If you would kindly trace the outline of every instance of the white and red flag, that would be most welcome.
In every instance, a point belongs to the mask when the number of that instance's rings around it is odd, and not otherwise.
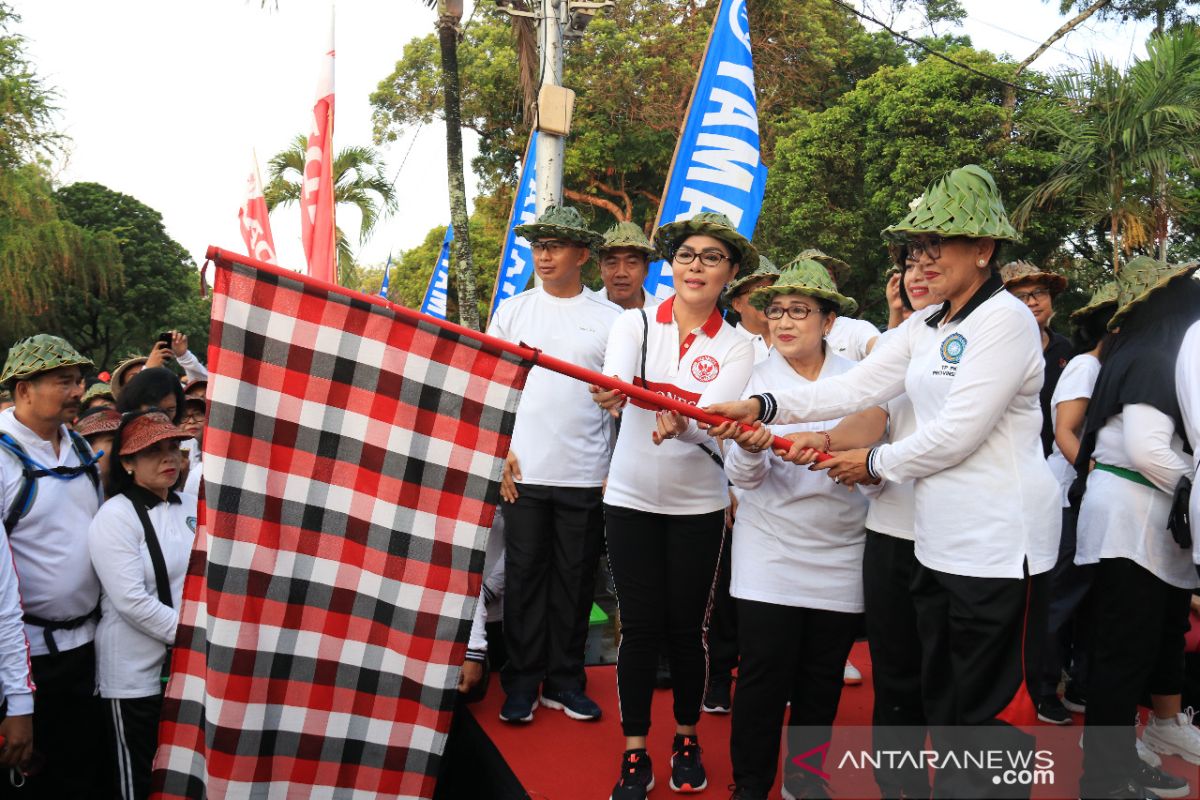
[[[270,225],[268,209],[266,203],[256,156],[252,156],[252,166],[247,179],[247,191],[238,215],[242,236],[245,242],[248,255],[256,259],[270,263],[278,263]]]
[[[300,200],[302,239],[310,276],[333,283],[337,282],[333,156],[332,142],[334,123],[334,26],[331,14],[327,51],[324,56],[319,76],[310,132],[308,138]]]

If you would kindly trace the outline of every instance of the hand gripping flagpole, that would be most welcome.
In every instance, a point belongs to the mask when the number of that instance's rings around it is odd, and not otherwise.
[[[241,264],[282,277],[307,283],[357,300],[387,307],[399,316],[438,327],[479,342],[488,348],[515,355],[535,365],[608,390],[616,390],[655,408],[676,412],[699,422],[714,426],[734,421],[725,417],[709,413],[698,407],[621,380],[548,355],[537,349],[523,344],[515,344],[409,308],[393,304],[376,295],[368,295],[217,247],[209,246],[205,258],[222,266]],[[794,442],[783,437],[775,436],[771,446],[775,450],[789,450]],[[817,461],[825,461],[833,456],[818,450]],[[754,430],[753,426],[742,423],[740,427],[746,431]]]

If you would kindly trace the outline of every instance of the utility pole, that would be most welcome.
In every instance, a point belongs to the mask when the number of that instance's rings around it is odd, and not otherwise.
[[[561,0],[536,0],[540,5],[538,33],[541,85],[539,89],[537,117],[538,136],[536,162],[537,199],[536,208],[539,218],[547,207],[560,204],[562,192],[563,170],[563,161],[565,153],[565,133],[549,132],[542,127],[542,112],[543,98],[554,97],[554,87],[562,87],[563,63],[563,43],[562,32],[568,22],[568,3]]]

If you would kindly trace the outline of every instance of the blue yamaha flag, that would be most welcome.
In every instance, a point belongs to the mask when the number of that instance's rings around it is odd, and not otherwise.
[[[446,320],[449,273],[449,249],[454,237],[452,225],[448,224],[437,263],[432,273],[429,285],[420,309],[422,313],[428,314]]]
[[[753,63],[745,0],[722,0],[668,177],[657,224],[687,219],[704,210],[725,213],[743,235],[751,239],[761,208],[768,170],[761,161]],[[661,260],[651,265],[645,283],[645,289],[661,298],[673,293],[670,264]],[[758,265],[743,266],[750,270]]]
[[[381,286],[379,293],[379,296],[386,300],[388,296],[390,281],[391,253],[389,253]]]
[[[513,230],[515,226],[532,222],[536,220],[536,160],[537,134],[535,130],[529,140],[509,221],[508,232],[502,252],[489,315],[489,320],[502,301],[525,290],[533,274],[533,258],[529,243],[523,238],[516,235]]]

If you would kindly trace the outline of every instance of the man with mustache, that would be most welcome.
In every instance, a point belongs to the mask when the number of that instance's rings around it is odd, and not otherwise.
[[[101,588],[89,558],[87,530],[101,500],[96,460],[85,440],[67,427],[81,410],[84,371],[94,364],[61,338],[39,333],[12,346],[0,376],[0,385],[11,391],[16,405],[0,413],[0,509],[7,535],[2,548],[11,547],[11,557],[0,552],[0,565],[16,566],[0,570],[0,687],[8,707],[0,731],[6,740],[0,750],[0,765],[30,771],[23,794],[38,798],[73,798],[103,796],[104,782],[98,758],[103,732],[101,709],[96,693],[94,640]]]

